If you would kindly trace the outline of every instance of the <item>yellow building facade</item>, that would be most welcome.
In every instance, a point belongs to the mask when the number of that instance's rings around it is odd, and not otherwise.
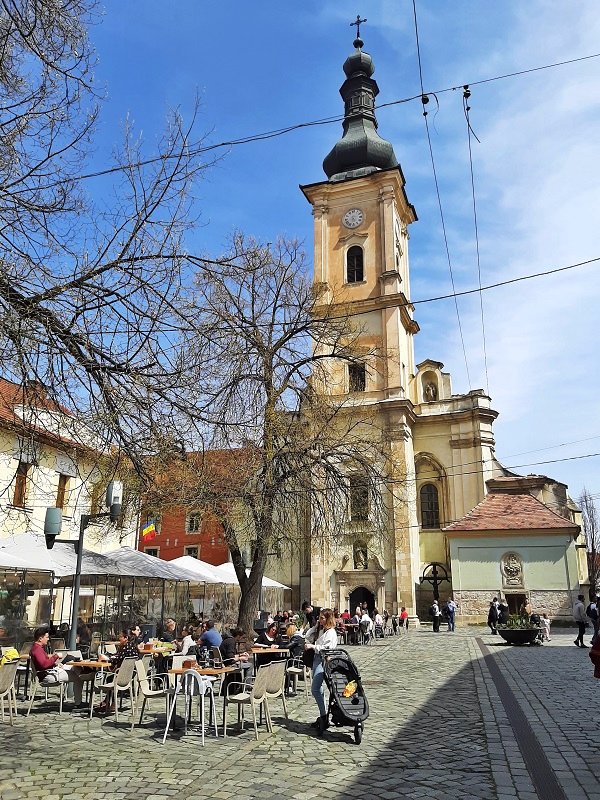
[[[407,196],[404,178],[391,144],[379,136],[373,105],[379,89],[372,77],[374,69],[371,57],[362,51],[362,40],[356,39],[354,51],[344,63],[345,80],[340,90],[345,106],[343,134],[322,164],[328,179],[301,187],[314,215],[314,280],[322,298],[348,313],[356,338],[357,360],[337,363],[323,391],[335,396],[358,421],[365,418],[386,455],[385,506],[388,510],[386,530],[373,535],[368,511],[362,520],[353,519],[350,509],[341,538],[314,546],[300,574],[300,596],[318,605],[352,610],[360,602],[396,613],[404,605],[411,616],[422,615],[432,599],[432,572],[436,572],[437,590],[443,599],[452,592],[452,567],[448,540],[442,529],[465,515],[485,498],[487,481],[506,474],[494,455],[493,423],[497,415],[482,389],[462,394],[453,393],[450,376],[442,363],[429,359],[415,364],[414,337],[419,331],[410,297],[409,228],[418,218]]]

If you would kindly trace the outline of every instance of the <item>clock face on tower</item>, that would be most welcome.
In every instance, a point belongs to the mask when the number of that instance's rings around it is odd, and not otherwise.
[[[362,210],[357,208],[352,208],[345,213],[342,219],[342,222],[345,227],[352,229],[356,228],[363,222],[364,218],[364,214]]]

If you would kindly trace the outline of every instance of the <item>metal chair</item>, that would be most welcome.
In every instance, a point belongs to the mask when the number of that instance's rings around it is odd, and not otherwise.
[[[268,710],[268,702],[266,692],[267,686],[269,665],[262,665],[258,670],[253,683],[232,682],[228,686],[224,701],[224,739],[227,732],[227,712],[230,704],[238,705],[238,722],[244,730],[244,706],[250,706],[252,713],[256,740],[258,740],[258,731],[256,709],[265,706],[265,721],[268,732],[273,731]]]
[[[128,693],[130,698],[132,720],[134,719],[135,711],[134,674],[135,666],[138,660],[135,656],[130,658],[125,658],[114,676],[109,676],[105,682],[98,687],[100,691],[106,693],[108,698],[109,693],[113,693],[115,713],[115,721],[118,722],[118,703],[119,695]]]
[[[135,661],[135,667],[137,696],[142,695],[143,699],[142,705],[138,722],[141,725],[147,701],[149,703],[151,699],[164,698],[166,702],[166,715],[169,716],[169,698],[173,696],[175,690],[169,686],[169,676],[165,674],[156,674],[151,677],[148,676],[144,659],[139,659]],[[153,688],[153,681],[161,682],[161,688]],[[135,723],[135,716],[132,716],[132,721],[131,730],[133,730]]]
[[[168,715],[162,742],[164,745],[176,706],[176,698],[178,694],[183,695],[185,701],[184,718],[184,735],[186,735],[194,698],[198,698],[200,710],[201,734],[203,747],[205,740],[205,726],[204,722],[205,698],[209,697],[209,706],[212,716],[216,736],[218,736],[216,713],[212,683],[204,677],[196,670],[190,669],[183,673],[177,687],[173,692],[173,700]]]
[[[267,702],[265,704],[265,711],[269,716],[269,723],[272,728],[270,713],[270,707],[271,701],[279,698],[282,700],[285,719],[289,719],[285,695],[286,669],[287,663],[283,660],[271,662],[268,666],[266,693]]]
[[[4,702],[6,697],[8,704],[8,708],[11,727],[13,724],[13,710],[15,718],[17,714],[15,681],[20,660],[16,659],[12,661],[0,666],[0,697],[1,719],[4,723],[5,713]]]
[[[304,685],[304,689],[305,697],[308,697],[311,678],[311,672],[310,668],[306,666],[301,658],[295,658],[287,660],[287,665],[286,672],[292,683],[293,691],[297,692],[298,679],[302,678]]]
[[[45,693],[45,701],[48,702],[48,690],[52,688],[58,688],[60,692],[59,707],[59,714],[62,714],[63,705],[67,682],[60,682],[53,680],[49,676],[39,679],[32,661],[29,662],[31,689],[30,700],[26,716],[29,716],[38,688],[43,688]]]

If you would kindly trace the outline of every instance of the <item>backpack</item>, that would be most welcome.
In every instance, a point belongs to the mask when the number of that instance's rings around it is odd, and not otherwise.
[[[429,609],[429,615],[430,617],[434,617],[435,615],[435,606],[432,604]]]
[[[586,617],[587,615],[590,619],[597,620],[598,618],[598,613],[597,608],[592,608],[592,604],[591,603],[587,606],[586,611]]]

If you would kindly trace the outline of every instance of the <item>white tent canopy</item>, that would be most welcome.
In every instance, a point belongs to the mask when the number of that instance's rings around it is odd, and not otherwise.
[[[77,556],[73,545],[61,543],[55,543],[53,550],[46,549],[45,538],[39,535],[23,533],[15,535],[10,538],[0,540],[0,568],[15,568],[15,559],[19,562],[16,568],[35,572],[50,572],[59,577],[71,576],[75,573]],[[90,575],[109,574],[116,575],[123,574],[117,563],[103,555],[84,549],[83,553],[81,575]]]
[[[218,583],[222,584],[227,583],[219,572],[215,566],[191,556],[182,556],[166,562],[170,564],[186,570],[198,576],[196,580],[206,581],[208,583]]]
[[[199,575],[206,573],[214,577],[213,582],[223,583],[229,585],[239,585],[233,564],[229,562],[216,566],[189,556],[183,556],[168,562],[191,571],[197,571]],[[262,578],[262,588],[274,588],[289,589],[289,587],[265,576]],[[248,575],[250,570],[245,570]]]
[[[224,583],[221,579],[208,573],[201,574],[197,571],[191,571],[173,561],[168,562],[133,549],[128,547],[124,547],[118,550],[108,553],[107,557],[117,563],[122,574],[137,577],[150,577],[178,581],[187,581],[201,583]]]

